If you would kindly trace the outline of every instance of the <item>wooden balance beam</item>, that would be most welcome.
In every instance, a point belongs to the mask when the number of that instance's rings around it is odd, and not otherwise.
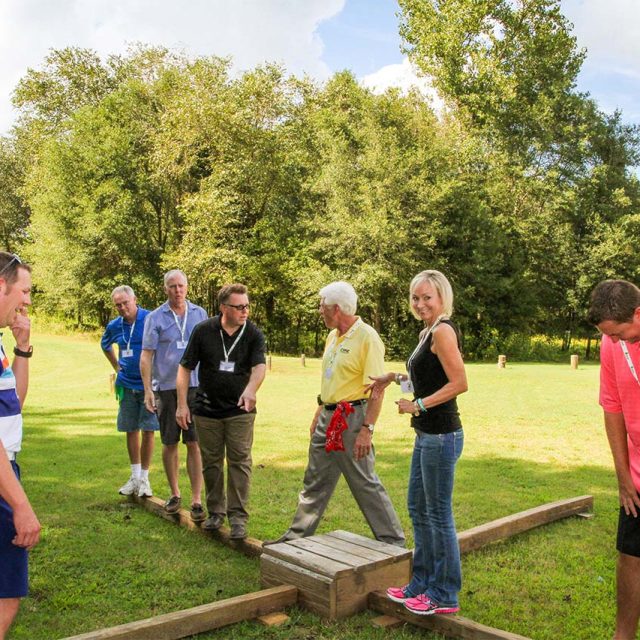
[[[164,501],[154,496],[149,498],[142,498],[135,496],[129,496],[130,501],[133,501],[142,506],[149,511],[161,517],[166,520],[195,531],[212,538],[250,557],[256,557],[261,555],[262,551],[262,541],[249,537],[243,540],[232,540],[230,537],[230,529],[224,526],[217,530],[211,531],[202,529],[199,523],[195,523],[191,520],[189,511],[185,509],[180,509],[175,513],[167,513],[164,507]]]
[[[573,515],[581,515],[593,509],[593,496],[586,495],[549,503],[486,523],[459,533],[458,538],[461,553],[467,553],[491,543]]]
[[[466,640],[531,640],[524,636],[486,626],[458,615],[435,615],[421,616],[411,613],[401,604],[389,600],[383,592],[373,592],[369,594],[369,608],[376,611],[393,617],[416,626],[430,630],[451,638],[458,638]]]
[[[285,607],[297,604],[298,589],[289,585],[283,585],[244,595],[171,613],[70,637],[64,640],[159,640],[173,640],[201,633],[246,620],[253,619],[275,611],[280,611]]]

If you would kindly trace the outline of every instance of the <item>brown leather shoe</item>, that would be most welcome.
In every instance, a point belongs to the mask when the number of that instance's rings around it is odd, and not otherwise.
[[[202,525],[202,529],[207,530],[217,530],[221,528],[224,522],[224,516],[220,514],[214,514],[205,520]]]
[[[243,539],[247,537],[246,525],[242,523],[232,524],[231,527],[230,539],[238,540]]]

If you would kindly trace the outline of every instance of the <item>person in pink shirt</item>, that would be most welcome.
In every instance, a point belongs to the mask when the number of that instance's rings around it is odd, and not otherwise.
[[[635,640],[640,614],[640,457],[640,289],[633,284],[623,280],[605,280],[593,290],[587,319],[602,332],[602,340],[600,354],[601,365],[599,402],[603,409],[605,427],[613,458],[618,483],[620,507],[616,548],[619,552],[617,566],[617,606],[615,640]]]

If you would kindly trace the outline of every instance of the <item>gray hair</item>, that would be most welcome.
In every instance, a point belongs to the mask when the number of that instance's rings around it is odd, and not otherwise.
[[[115,287],[111,293],[111,299],[117,294],[123,293],[130,296],[135,297],[134,290],[130,286],[126,285],[122,285]]]
[[[358,297],[352,285],[343,281],[337,281],[329,284],[320,290],[319,294],[325,305],[335,305],[339,306],[342,312],[348,315],[355,315],[357,308],[357,303]]]
[[[416,287],[424,282],[431,284],[436,290],[441,300],[443,308],[443,316],[450,317],[453,312],[453,291],[450,283],[446,277],[440,271],[434,270],[424,270],[416,275],[411,282],[410,287],[409,305],[412,313],[419,321],[420,317],[413,309],[411,297]]]
[[[186,284],[188,281],[186,274],[181,270],[177,269],[173,269],[164,274],[164,286],[166,287],[170,279],[177,275],[181,275],[184,279]]]

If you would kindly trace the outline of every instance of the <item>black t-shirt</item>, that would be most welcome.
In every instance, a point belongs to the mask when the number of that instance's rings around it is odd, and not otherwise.
[[[219,419],[244,414],[244,410],[236,405],[250,378],[252,367],[265,363],[265,337],[253,322],[247,320],[242,336],[238,339],[243,328],[241,326],[233,335],[228,335],[221,326],[220,316],[216,316],[197,324],[193,330],[180,364],[191,371],[199,364],[199,386],[197,390],[194,411],[195,415]],[[233,363],[233,371],[221,370],[221,364],[226,360],[222,339],[228,355],[229,363]]]
[[[431,347],[433,334],[431,334],[423,344],[418,352],[407,365],[414,387],[414,398],[424,398],[432,394],[444,386],[448,381],[446,374],[436,354],[431,351]],[[422,412],[411,419],[412,427],[427,433],[437,434],[452,432],[462,427],[458,409],[456,397],[434,407],[430,407],[426,413]],[[454,330],[458,339],[458,347],[460,347],[460,334],[454,323],[446,319],[440,323],[450,325]]]

